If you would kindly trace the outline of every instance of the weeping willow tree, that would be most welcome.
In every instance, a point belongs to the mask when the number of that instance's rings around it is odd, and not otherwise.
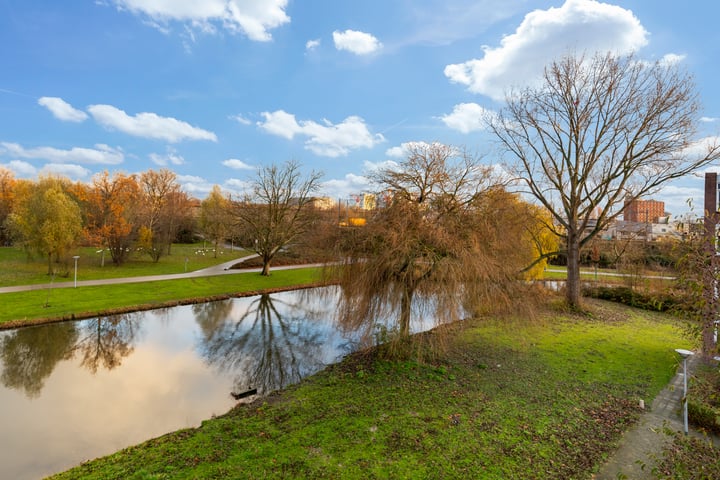
[[[528,225],[536,226],[538,222],[532,219],[534,210],[506,191],[494,176],[492,168],[481,164],[479,159],[449,145],[417,143],[407,146],[407,157],[397,165],[377,171],[371,177],[379,192],[379,206],[363,227],[346,228],[339,244],[341,263],[329,268],[332,279],[341,286],[340,318],[342,325],[350,329],[373,328],[380,319],[390,319],[398,339],[407,338],[411,332],[412,314],[420,303],[429,308],[428,315],[438,324],[453,322],[465,314],[490,305],[510,305],[521,287],[522,269],[532,263],[536,251],[527,232]]]

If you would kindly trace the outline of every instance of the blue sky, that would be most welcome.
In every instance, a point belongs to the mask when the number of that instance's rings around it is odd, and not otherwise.
[[[85,182],[102,170],[133,173],[166,167],[176,172],[185,190],[202,199],[215,183],[231,194],[241,192],[257,166],[296,160],[307,170],[324,171],[323,193],[338,199],[370,188],[364,174],[381,163],[398,158],[405,142],[436,141],[465,147],[493,164],[499,161],[493,139],[478,121],[483,112],[501,109],[504,90],[534,79],[550,59],[569,51],[635,51],[644,60],[675,59],[695,77],[703,108],[698,139],[719,134],[720,94],[716,93],[720,54],[720,3],[707,0],[683,4],[671,0],[598,2],[591,0],[311,0],[74,0],[70,1],[0,0],[0,164],[24,179],[52,172]],[[691,197],[700,208],[703,179],[698,175],[671,184],[656,195],[676,217],[689,210],[685,201]]]

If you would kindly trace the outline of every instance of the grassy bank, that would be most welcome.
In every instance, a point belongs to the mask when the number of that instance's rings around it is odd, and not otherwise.
[[[249,272],[217,276],[127,284],[75,288],[45,289],[22,292],[0,294],[0,300],[4,306],[0,311],[0,329],[46,320],[80,318],[125,311],[146,309],[238,295],[238,294],[310,285],[318,282],[320,275],[319,268],[306,268],[273,272],[269,277],[264,277],[255,272]]]
[[[642,397],[647,404],[670,379],[678,362],[672,348],[688,344],[669,317],[591,300],[592,317],[549,311],[534,320],[507,319],[478,320],[450,328],[448,351],[429,363],[385,360],[374,351],[360,353],[276,395],[251,405],[241,405],[222,417],[207,420],[200,428],[179,431],[57,475],[55,479],[296,478],[463,478],[503,479],[590,478],[625,430],[639,415],[638,402]]]

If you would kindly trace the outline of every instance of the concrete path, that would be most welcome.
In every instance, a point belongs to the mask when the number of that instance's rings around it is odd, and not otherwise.
[[[253,254],[222,263],[208,268],[185,273],[119,278],[79,281],[77,283],[77,287],[90,286],[135,283],[148,282],[152,281],[181,279],[252,272],[260,272],[262,268],[246,269],[236,269],[230,270],[229,268],[236,264],[257,256]],[[4,287],[0,287],[0,293],[5,293],[36,290],[64,288],[74,288],[74,281],[62,281],[62,282]],[[297,265],[272,267],[271,271],[275,271],[296,268],[318,267],[323,264],[309,264],[305,265]]]
[[[683,379],[682,365],[678,372],[665,389],[660,392],[653,402],[650,410],[643,414],[638,424],[624,434],[618,448],[599,471],[592,478],[596,480],[615,480],[622,478],[637,480],[651,480],[657,478],[651,475],[652,468],[661,460],[663,447],[671,438],[663,433],[665,428],[680,432],[684,430],[682,415]],[[691,428],[689,433],[700,438],[712,440],[716,446],[720,447],[720,440],[716,436],[707,437]],[[697,355],[688,359],[688,369],[691,373],[700,360]]]

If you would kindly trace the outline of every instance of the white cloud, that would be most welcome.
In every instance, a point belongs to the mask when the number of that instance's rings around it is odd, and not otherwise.
[[[39,159],[61,164],[70,163],[116,165],[124,162],[124,155],[122,150],[114,148],[104,144],[96,144],[94,149],[78,147],[74,147],[69,150],[63,150],[52,147],[39,147],[27,149],[16,143],[0,142],[0,155],[11,156],[18,158],[29,159]]]
[[[307,40],[305,47],[307,51],[312,51],[316,49],[320,46],[321,42],[320,39],[315,39],[311,40]]]
[[[393,158],[405,158],[409,152],[413,149],[425,149],[429,148],[431,144],[423,141],[412,141],[408,142],[404,142],[399,146],[397,146],[390,148],[386,151],[386,156]],[[390,169],[394,165],[398,165],[390,159],[386,165],[380,165],[384,168],[389,167]]]
[[[397,146],[387,149],[385,153],[386,155],[387,156],[393,158],[403,158],[406,152],[405,149],[401,146]]]
[[[87,119],[88,115],[84,112],[76,109],[59,97],[42,97],[38,100],[38,104],[45,107],[57,118],[61,120],[79,123]]]
[[[187,30],[213,34],[219,27],[233,33],[241,32],[253,41],[270,41],[272,37],[269,31],[291,21],[286,12],[288,0],[120,0],[112,0],[118,9],[125,10],[144,17],[150,25],[166,32],[168,23],[172,21],[182,22]]]
[[[255,170],[255,167],[252,166],[238,159],[228,159],[222,162],[223,165],[229,168],[241,170]]]
[[[251,125],[252,123],[251,121],[240,114],[236,114],[238,115],[231,116],[229,117],[233,120],[234,120],[243,125]]]
[[[224,184],[224,189],[229,191],[233,194],[239,195],[243,195],[252,191],[252,186],[251,182],[244,180],[233,178],[229,178]]]
[[[37,168],[31,164],[27,162],[19,160],[13,160],[5,164],[0,164],[13,172],[18,176],[21,177],[34,177],[37,173]]]
[[[507,88],[525,85],[540,78],[544,68],[549,62],[569,53],[591,53],[599,51],[613,51],[621,54],[634,52],[648,43],[648,33],[631,11],[618,6],[591,0],[567,0],[561,7],[529,12],[514,33],[503,37],[499,47],[484,47],[484,56],[480,59],[473,59],[463,63],[447,65],[444,72],[451,81],[466,85],[471,92],[482,94],[497,100],[503,100]]]
[[[675,65],[682,62],[687,56],[683,54],[675,54],[671,53],[663,56],[659,63],[664,65],[669,66]]]
[[[714,117],[710,117],[704,116],[700,118],[700,122],[711,123],[718,121],[718,118]]]
[[[358,194],[363,192],[367,192],[371,190],[371,182],[364,176],[353,174],[347,174],[343,179],[334,179],[323,182],[320,189],[323,195],[333,198],[347,198],[353,194]]]
[[[164,140],[173,143],[185,140],[205,140],[218,141],[215,134],[171,117],[161,117],[154,113],[143,112],[131,117],[122,110],[110,105],[91,105],[87,109],[97,122],[107,128],[120,131],[138,137]]]
[[[197,197],[203,197],[212,190],[213,184],[212,184],[204,178],[193,175],[178,175],[177,180],[183,190]]]
[[[343,32],[337,31],[333,31],[333,39],[336,49],[341,50],[345,50],[358,55],[367,55],[375,52],[382,48],[382,45],[377,38],[372,35],[367,33],[348,29]]]
[[[305,148],[320,156],[335,157],[347,155],[351,150],[362,148],[371,148],[385,140],[381,134],[371,134],[362,118],[355,116],[348,117],[338,124],[334,124],[324,119],[322,124],[307,120],[297,122],[294,115],[281,110],[273,112],[262,112],[265,122],[258,122],[258,126],[269,133],[280,136],[289,140],[293,139],[296,134],[308,137],[305,143]]]
[[[720,144],[720,137],[716,136],[709,136],[707,137],[695,140],[695,141],[681,152],[683,156],[691,160],[698,159],[707,156],[707,155],[711,149]]]
[[[38,173],[41,175],[53,174],[67,177],[74,180],[87,178],[90,175],[91,171],[79,165],[71,164],[50,163],[43,166]]]
[[[168,148],[165,154],[150,153],[149,156],[152,162],[160,166],[177,165],[181,165],[185,163],[184,158],[178,154],[176,150],[172,148]]]
[[[488,119],[495,113],[475,103],[462,103],[454,106],[452,113],[440,117],[443,122],[450,128],[465,133],[484,130],[487,126]]]

